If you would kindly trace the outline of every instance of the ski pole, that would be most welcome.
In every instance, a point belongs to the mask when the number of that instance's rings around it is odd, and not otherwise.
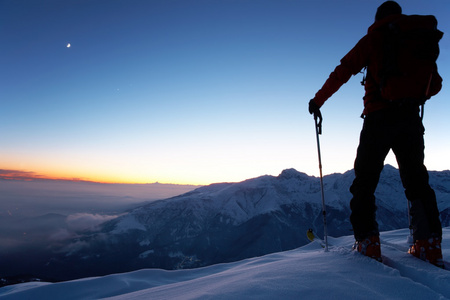
[[[324,228],[324,236],[325,248],[325,252],[328,252],[327,232],[326,211],[324,195],[324,188],[323,181],[322,168],[321,153],[320,149],[319,136],[322,132],[322,116],[320,110],[316,111],[318,112],[314,112],[315,127],[316,133],[317,144],[318,154],[319,165],[320,179],[321,189],[322,205],[322,209]]]

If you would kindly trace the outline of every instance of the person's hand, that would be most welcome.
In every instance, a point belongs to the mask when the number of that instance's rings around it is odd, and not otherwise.
[[[320,114],[320,107],[315,103],[314,99],[311,99],[309,103],[309,113],[312,114],[316,115]]]
[[[309,113],[314,115],[315,122],[316,120],[317,133],[320,134],[322,133],[322,116],[320,110],[320,108],[315,102],[313,98],[309,103]]]

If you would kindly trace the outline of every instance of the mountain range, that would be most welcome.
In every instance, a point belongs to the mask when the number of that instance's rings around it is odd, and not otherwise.
[[[160,268],[169,270],[200,267],[229,262],[297,248],[308,243],[306,232],[310,227],[320,236],[323,231],[323,217],[319,178],[307,175],[292,169],[287,169],[277,176],[267,175],[235,183],[219,183],[205,186],[172,198],[155,201],[128,211],[113,219],[105,222],[94,229],[79,231],[76,236],[51,247],[52,256],[35,276],[59,280],[63,280],[131,271],[144,268]],[[407,204],[397,169],[387,164],[382,173],[376,193],[378,209],[377,216],[381,231],[385,231],[408,227]],[[327,215],[328,235],[335,237],[351,235],[349,202],[351,195],[348,190],[354,177],[352,170],[342,174],[333,174],[323,177]],[[430,183],[436,192],[443,226],[450,226],[450,171],[430,172]]]

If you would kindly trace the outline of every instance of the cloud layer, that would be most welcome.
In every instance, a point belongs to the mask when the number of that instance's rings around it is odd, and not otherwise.
[[[77,213],[68,216],[66,221],[68,226],[68,229],[75,232],[94,229],[99,225],[104,222],[111,220],[118,217],[118,215],[105,215],[85,213]]]

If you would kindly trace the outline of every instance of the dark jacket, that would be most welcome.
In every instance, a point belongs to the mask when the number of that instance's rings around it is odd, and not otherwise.
[[[376,22],[368,28],[368,33],[356,44],[352,50],[341,59],[340,63],[331,74],[321,89],[316,94],[314,98],[315,103],[320,107],[329,98],[344,84],[348,81],[351,76],[360,73],[363,68],[367,66],[367,74],[365,84],[364,109],[363,114],[366,115],[372,112],[385,108],[389,106],[389,101],[383,100],[380,94],[379,75],[383,66],[383,39],[384,41],[383,31],[378,29],[401,18],[406,16],[401,14],[395,14],[387,17]]]

